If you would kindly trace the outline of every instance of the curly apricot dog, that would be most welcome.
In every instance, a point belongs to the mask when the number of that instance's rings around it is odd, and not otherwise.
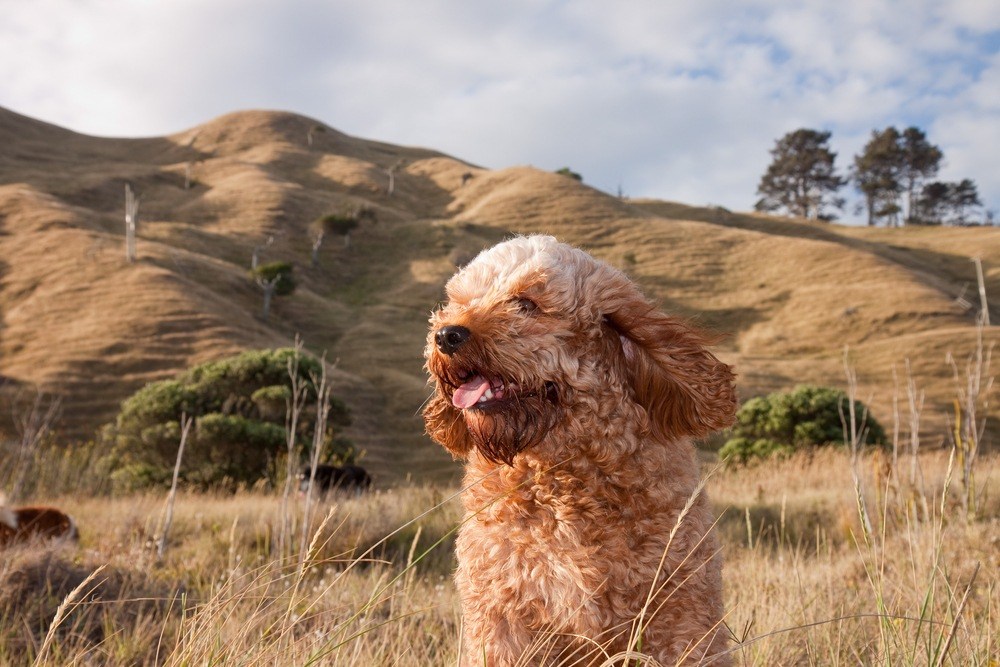
[[[706,350],[707,338],[655,308],[622,272],[548,236],[531,236],[509,240],[483,252],[447,283],[448,304],[433,314],[425,358],[436,389],[424,412],[428,433],[456,457],[467,459],[464,505],[467,513],[457,544],[459,565],[456,576],[464,613],[464,655],[466,665],[593,664],[630,652],[653,658],[660,664],[728,664],[722,604],[721,564],[707,499],[701,489],[692,439],[731,424],[736,407],[732,370]]]

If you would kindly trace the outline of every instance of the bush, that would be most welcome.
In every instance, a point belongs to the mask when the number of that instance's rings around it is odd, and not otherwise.
[[[360,221],[358,215],[344,214],[328,214],[319,219],[319,224],[322,230],[327,233],[343,236],[347,235],[359,226]]]
[[[292,274],[294,269],[293,265],[289,262],[281,261],[276,261],[258,265],[252,272],[254,277],[269,282],[278,277],[275,287],[275,294],[281,296],[289,295],[294,291],[297,285]]]
[[[793,447],[763,438],[755,440],[743,437],[730,438],[719,451],[719,455],[729,463],[740,464],[745,464],[759,458],[784,457],[789,455],[794,451]]]
[[[732,431],[731,437],[720,450],[719,455],[735,463],[746,463],[754,459],[787,454],[806,448],[844,443],[844,427],[841,416],[849,420],[848,396],[843,392],[832,388],[812,386],[801,386],[790,392],[778,392],[748,400],[737,413],[737,422]],[[869,444],[884,444],[886,438],[883,428],[869,413],[864,426],[863,440]],[[855,401],[854,408],[859,425],[868,409],[859,401]]]
[[[181,414],[195,418],[187,443],[181,469],[182,480],[200,488],[251,484],[264,477],[277,478],[279,459],[286,450],[285,418],[287,401],[291,396],[291,380],[288,367],[297,352],[292,348],[250,351],[219,361],[198,365],[174,379],[149,384],[124,401],[116,421],[104,428],[102,440],[110,448],[109,459],[116,470],[113,476],[116,488],[127,490],[167,484],[171,478],[181,434]],[[313,379],[321,377],[320,361],[300,354],[297,375],[309,398],[297,430],[297,441],[308,450],[314,439],[316,390]],[[348,409],[341,401],[332,397],[329,424],[323,440],[327,458],[339,457],[338,447],[349,452],[350,443],[334,435],[333,428],[350,424]]]
[[[583,181],[582,175],[574,171],[568,167],[563,167],[559,169],[554,173],[571,178],[579,182]]]

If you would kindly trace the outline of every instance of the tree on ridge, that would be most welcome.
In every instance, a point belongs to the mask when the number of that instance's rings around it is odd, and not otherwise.
[[[830,220],[835,217],[826,212],[827,207],[842,209],[845,200],[835,194],[847,181],[836,173],[835,166],[836,153],[831,151],[828,142],[832,133],[802,128],[787,134],[777,141],[771,152],[772,162],[761,179],[757,193],[763,196],[754,204],[757,210],[770,212],[784,210],[789,214],[810,219]]]

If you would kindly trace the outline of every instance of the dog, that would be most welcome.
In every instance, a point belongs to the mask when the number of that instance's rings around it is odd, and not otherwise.
[[[78,541],[79,535],[75,521],[68,515],[56,508],[43,506],[15,507],[8,506],[4,498],[0,496],[0,547],[40,539],[67,540],[74,542]]]
[[[340,467],[323,464],[316,465],[315,478],[316,490],[320,493],[325,493],[331,490],[352,490],[358,493],[368,490],[372,484],[372,479],[370,475],[364,468],[354,465],[347,465]],[[306,465],[301,468],[298,476],[300,493],[307,493],[312,475],[311,466]]]
[[[456,583],[462,601],[464,665],[593,664],[640,654],[663,664],[730,664],[723,615],[721,559],[692,441],[732,424],[737,406],[733,370],[707,350],[713,338],[658,310],[623,272],[549,236],[516,237],[482,252],[446,283],[447,303],[432,314],[425,356],[433,392],[423,412],[428,435],[466,465],[463,501],[466,514],[458,537]]]

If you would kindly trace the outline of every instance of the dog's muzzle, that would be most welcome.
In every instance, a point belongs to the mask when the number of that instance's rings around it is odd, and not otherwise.
[[[449,356],[455,353],[462,345],[466,343],[471,336],[471,331],[465,327],[458,325],[451,325],[440,328],[435,334],[435,342],[439,351]]]

